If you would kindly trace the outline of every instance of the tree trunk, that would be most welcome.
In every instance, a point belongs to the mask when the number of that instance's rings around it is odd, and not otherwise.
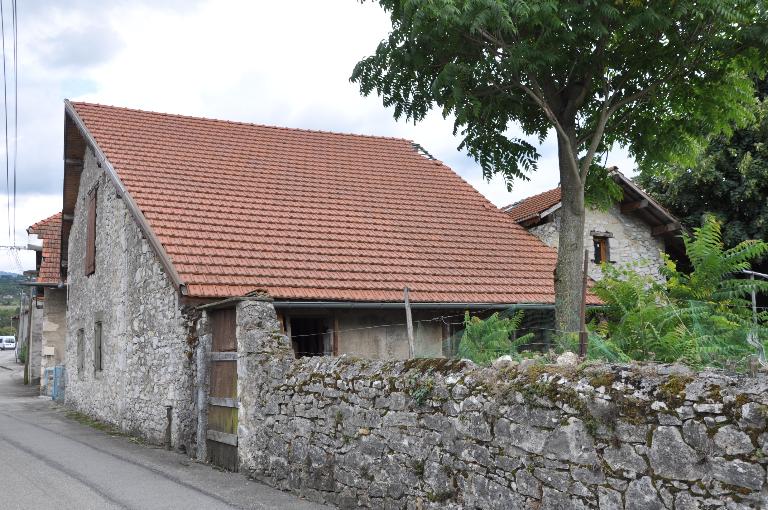
[[[578,168],[573,168],[571,149],[574,145],[575,134],[573,129],[565,129],[571,138],[570,142],[558,134],[558,149],[561,192],[561,201],[558,254],[555,276],[555,316],[557,329],[562,332],[577,332],[580,328],[580,318],[579,313],[581,294],[584,246],[584,229],[585,221],[584,198],[584,185],[578,174]]]

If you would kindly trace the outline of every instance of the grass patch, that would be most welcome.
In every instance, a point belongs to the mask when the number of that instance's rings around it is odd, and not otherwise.
[[[109,435],[115,437],[123,437],[134,443],[144,445],[147,443],[142,439],[123,432],[115,426],[98,420],[78,411],[68,410],[64,413],[66,417],[81,424],[108,434]]]

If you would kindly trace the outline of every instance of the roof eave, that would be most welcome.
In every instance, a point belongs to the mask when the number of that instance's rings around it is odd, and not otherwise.
[[[71,102],[65,98],[65,112],[75,124],[82,135],[95,153],[100,166],[102,166],[118,191],[118,195],[122,198],[138,225],[140,229],[147,239],[160,260],[163,267],[174,286],[182,295],[187,295],[187,288],[173,265],[172,261],[137,204],[120,179],[115,169],[102,150]]]
[[[650,208],[653,209],[654,215],[661,219],[660,224],[674,224],[678,226],[678,230],[683,230],[680,221],[660,204],[652,197],[634,183],[622,173],[615,169],[612,173],[614,178],[625,191],[628,190],[641,197],[642,200],[647,200]]]
[[[275,308],[288,309],[314,308],[345,309],[404,309],[404,302],[396,302],[386,301],[380,302],[358,301],[323,301],[277,300],[273,303]],[[549,303],[477,303],[455,302],[410,302],[410,308],[418,309],[491,310],[508,309],[512,308],[519,309],[553,309],[555,304]]]

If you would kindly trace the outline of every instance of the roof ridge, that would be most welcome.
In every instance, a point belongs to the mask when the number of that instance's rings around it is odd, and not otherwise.
[[[554,188],[526,197],[505,206],[499,207],[503,211],[508,212],[512,209],[528,201],[539,197],[548,193],[550,193],[562,187],[559,185]]]
[[[406,138],[335,131],[272,125],[253,122],[235,121],[217,118],[157,111],[135,108],[82,101],[70,101],[75,107],[80,106],[92,107],[121,110],[131,112],[155,115],[174,118],[201,121],[205,121],[225,124],[258,127],[286,131],[325,134],[366,138],[402,141],[415,145],[414,141]]]

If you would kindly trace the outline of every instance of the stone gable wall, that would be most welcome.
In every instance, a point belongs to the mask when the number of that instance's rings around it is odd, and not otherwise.
[[[589,252],[589,276],[596,280],[602,277],[600,266],[593,263],[594,253],[592,231],[612,233],[613,237],[608,239],[610,260],[621,266],[632,264],[637,272],[659,278],[658,268],[662,265],[661,254],[665,248],[662,238],[654,238],[651,234],[651,227],[631,214],[621,214],[618,203],[606,211],[586,207],[584,246]],[[559,226],[561,210],[552,213],[553,221],[529,229],[529,231],[549,246],[557,248],[559,239]]]
[[[313,500],[333,503],[345,508],[376,508],[589,509],[740,509],[768,507],[766,468],[768,461],[768,376],[733,376],[718,372],[691,373],[682,366],[598,366],[576,367],[507,364],[483,369],[469,362],[440,359],[386,361],[323,357],[294,359],[269,302],[246,302],[238,304],[239,390],[240,399],[239,442],[241,469],[255,478]]]
[[[166,275],[157,257],[91,150],[87,150],[69,243],[68,270],[69,295],[66,348],[67,382],[66,403],[77,410],[155,443],[164,442],[167,427],[166,406],[172,407],[172,445],[190,447],[194,436],[194,371],[191,348],[188,344],[189,319],[179,307],[177,292]],[[86,240],[87,194],[97,184],[96,271],[91,277],[84,274]],[[103,371],[94,371],[94,323],[99,320],[103,323]],[[77,336],[80,328],[84,334],[84,369],[78,372]]]

